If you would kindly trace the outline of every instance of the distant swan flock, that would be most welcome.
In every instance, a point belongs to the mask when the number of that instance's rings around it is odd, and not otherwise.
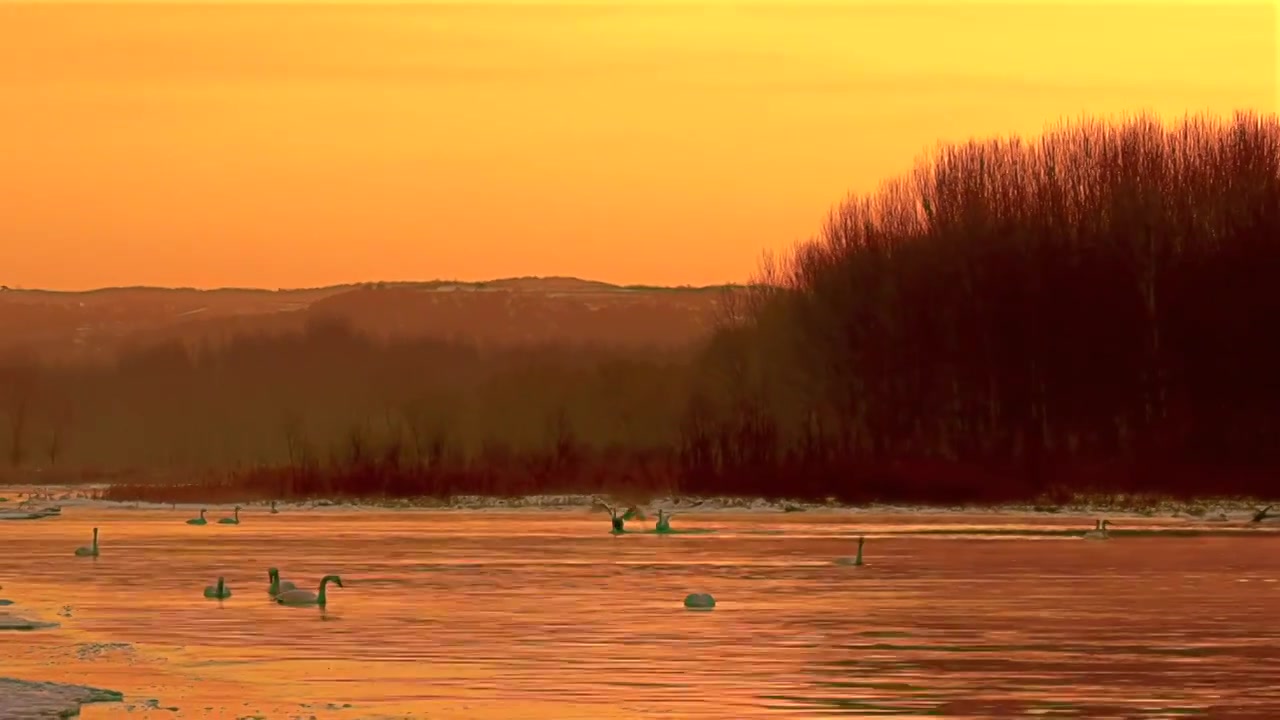
[[[345,588],[341,577],[336,574],[323,575],[315,592],[299,589],[295,583],[282,579],[278,568],[272,567],[267,570],[268,596],[275,604],[294,607],[327,607],[329,587]],[[627,521],[647,519],[645,513],[634,505],[623,511],[596,498],[596,506],[605,508],[610,518],[610,533],[615,536],[649,532],[661,535],[689,533],[715,533],[714,529],[672,529],[671,522],[676,514],[659,508],[653,530],[627,530]],[[1106,540],[1112,537],[1109,529],[1110,521],[1104,518],[1096,520],[1092,529],[1082,532],[1066,532],[1087,540]],[[696,592],[687,595],[684,600],[685,607],[692,609],[710,609],[716,607],[716,601],[710,593]],[[204,597],[221,601],[233,596],[224,576],[218,576],[215,584],[204,587]],[[849,567],[864,567],[865,536],[858,535],[855,557],[840,557],[833,560],[836,564]],[[91,545],[75,548],[75,556],[96,558],[100,556],[99,527],[92,528]],[[241,524],[240,512],[243,508],[239,505],[234,505],[231,516],[218,519],[217,525],[237,526]],[[207,525],[207,508],[201,507],[197,517],[185,520],[186,525],[197,526]],[[1251,523],[1259,523],[1274,516],[1269,515],[1273,505],[1255,511]],[[269,506],[269,514],[280,514],[274,499]]]
[[[320,581],[316,592],[301,590],[292,582],[281,579],[278,568],[272,567],[267,570],[269,598],[276,604],[297,607],[313,607],[326,608],[328,600],[328,587],[330,583],[339,588],[344,587],[341,577],[335,574],[326,575]],[[208,599],[225,600],[232,597],[232,592],[226,581],[225,576],[218,576],[215,584],[204,587],[203,596]],[[80,557],[90,557],[97,558],[99,554],[99,529],[94,527],[91,545],[76,548],[74,555]],[[233,516],[219,519],[216,524],[225,525],[241,525],[239,513],[243,508],[237,504],[233,509]],[[196,526],[208,525],[207,508],[201,508],[198,517],[186,520],[184,524]],[[279,514],[274,501],[270,505],[270,513]]]

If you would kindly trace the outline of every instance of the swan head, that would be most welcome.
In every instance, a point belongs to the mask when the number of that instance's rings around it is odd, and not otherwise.
[[[278,569],[273,567],[268,569],[268,576],[269,580],[273,580],[277,578],[279,574]]]
[[[340,588],[344,587],[343,583],[340,577],[336,575],[328,575],[323,578],[322,582],[333,582],[336,586]]]
[[[863,536],[859,536],[858,543],[858,544],[860,548],[864,545],[865,541],[865,537]]]

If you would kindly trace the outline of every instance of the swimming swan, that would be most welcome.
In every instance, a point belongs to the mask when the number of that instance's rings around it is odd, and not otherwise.
[[[207,521],[205,515],[207,511],[205,508],[201,508],[200,513],[198,518],[189,519],[184,522],[189,525],[206,525]]]
[[[224,577],[219,575],[216,586],[207,586],[204,590],[204,596],[205,598],[222,600],[231,597],[231,590],[225,586]]]
[[[1269,512],[1275,505],[1270,505],[1257,511],[1256,511],[1252,518],[1251,522],[1256,523],[1260,523],[1270,517]]]
[[[323,607],[327,604],[326,589],[327,584],[332,581],[339,587],[344,587],[340,577],[336,575],[327,575],[320,582],[318,593],[313,593],[304,590],[296,589],[281,593],[275,597],[278,604],[294,606],[318,606]]]
[[[625,532],[625,516],[619,516],[616,509],[610,505],[604,504],[605,509],[608,511],[611,517],[611,533],[617,535]]]
[[[691,609],[711,609],[715,607],[716,602],[713,596],[708,593],[690,593],[684,600],[685,607]]]
[[[238,513],[241,508],[242,507],[238,505],[234,507],[234,518],[227,518],[225,517],[218,520],[218,524],[231,524],[238,525],[240,522],[238,518]]]
[[[851,559],[846,557],[843,557],[836,560],[836,564],[851,566],[863,566],[863,548],[865,541],[864,536],[859,536],[858,541],[858,548],[856,557]]]
[[[1083,538],[1098,540],[1109,539],[1110,536],[1107,528],[1109,521],[1105,519],[1096,521],[1094,529],[1084,533]]]
[[[278,569],[273,567],[268,569],[268,575],[270,584],[268,592],[271,597],[274,598],[283,592],[292,591],[297,589],[293,582],[280,580]]]
[[[89,547],[78,547],[75,551],[75,556],[88,557],[97,557],[99,554],[98,538],[99,530],[95,527],[93,530],[93,536],[92,545]]]
[[[668,533],[672,532],[670,525],[670,521],[674,514],[672,513],[667,513],[664,509],[659,509],[657,523],[655,531],[659,533]]]

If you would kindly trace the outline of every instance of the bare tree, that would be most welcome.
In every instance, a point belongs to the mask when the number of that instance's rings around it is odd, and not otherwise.
[[[27,427],[27,415],[28,401],[25,395],[20,395],[10,410],[10,441],[9,460],[11,467],[16,468],[20,467],[25,459],[25,435]]]
[[[73,421],[73,408],[69,402],[59,403],[51,418],[48,443],[45,448],[47,457],[51,467],[55,466],[65,450],[66,442],[66,436]]]
[[[20,467],[26,458],[31,406],[36,388],[37,375],[34,362],[26,361],[10,361],[6,367],[0,367],[0,400],[3,404],[3,411],[8,420],[8,435],[9,445],[7,458],[12,468]]]

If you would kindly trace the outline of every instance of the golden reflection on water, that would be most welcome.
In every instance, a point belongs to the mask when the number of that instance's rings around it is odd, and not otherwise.
[[[1280,535],[1115,538],[1101,543],[1063,537],[959,537],[893,534],[907,529],[995,522],[1024,528],[1080,526],[1080,520],[790,514],[680,515],[674,525],[719,529],[714,535],[611,537],[604,516],[573,512],[484,513],[381,511],[242,511],[240,526],[187,526],[190,511],[66,508],[61,519],[0,523],[0,596],[17,602],[6,611],[62,624],[55,630],[0,633],[0,676],[93,685],[125,692],[125,704],[85,706],[83,717],[369,718],[392,717],[546,719],[808,717],[829,714],[976,717],[1064,714],[1080,717],[1174,717],[1194,710],[1215,717],[1280,715]],[[339,574],[327,610],[282,607],[267,601],[267,567],[311,591],[324,574]],[[711,592],[719,603],[712,612],[687,612],[681,602],[689,592]],[[865,567],[837,567],[832,560],[856,553],[856,533],[867,535]],[[221,603],[201,595],[222,574],[234,595]],[[72,556],[101,527],[99,559]]]

